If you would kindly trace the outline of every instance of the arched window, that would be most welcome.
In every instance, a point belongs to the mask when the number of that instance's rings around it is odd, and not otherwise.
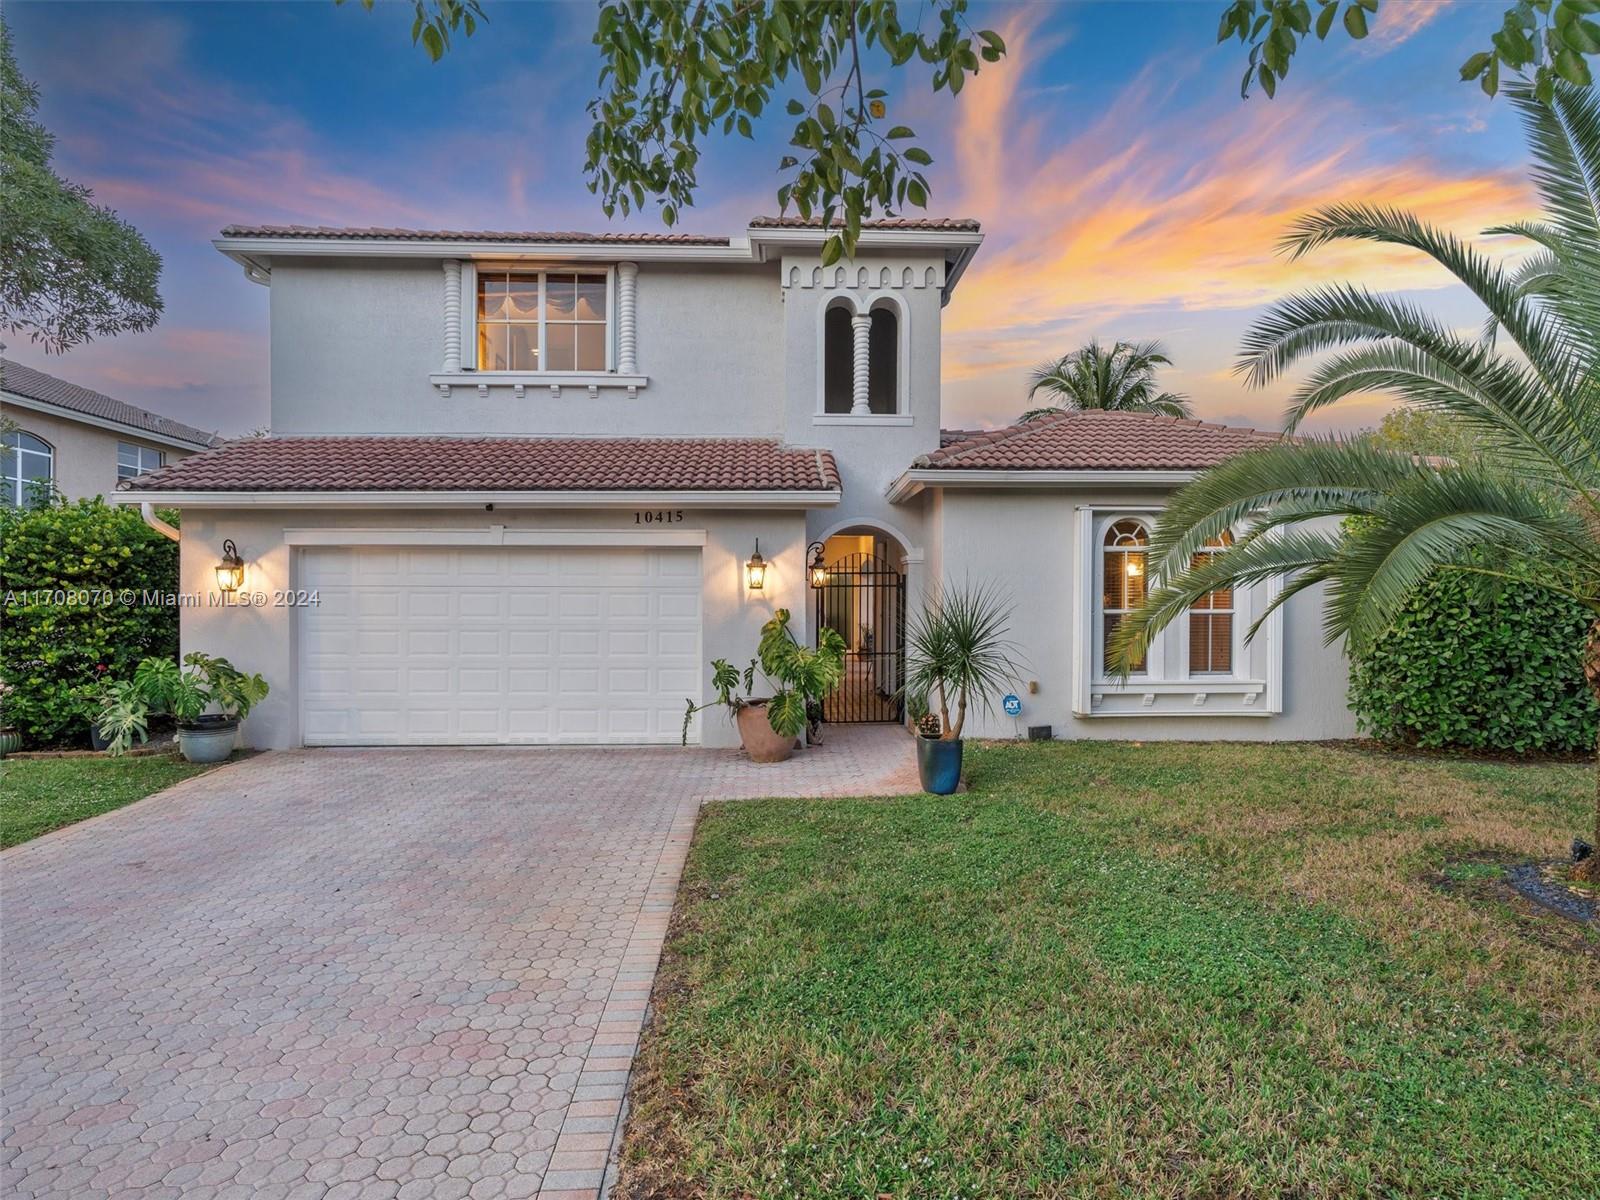
[[[1130,612],[1142,605],[1147,588],[1148,533],[1143,524],[1133,518],[1115,521],[1106,531],[1103,544],[1102,632],[1101,653],[1102,664],[1110,664],[1109,647],[1113,633]],[[1146,659],[1142,656],[1132,670],[1139,674],[1146,669]]]
[[[1233,669],[1234,592],[1232,588],[1221,588],[1208,594],[1191,608],[1189,618],[1189,674],[1231,674]],[[1201,568],[1233,544],[1233,536],[1225,530],[1220,537],[1212,539],[1193,559],[1193,568]]]
[[[886,303],[872,309],[869,336],[869,408],[873,414],[894,414],[898,411],[899,318],[893,307]]]
[[[30,501],[37,492],[47,488],[53,477],[53,451],[50,445],[32,434],[18,430],[0,435],[0,453],[3,457],[3,495],[0,500],[9,505],[20,506]]]
[[[824,412],[832,414],[848,414],[852,408],[853,396],[853,348],[852,309],[846,304],[836,303],[828,308],[824,315]]]

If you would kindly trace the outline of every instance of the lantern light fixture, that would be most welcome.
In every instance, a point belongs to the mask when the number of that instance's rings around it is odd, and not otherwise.
[[[808,569],[809,573],[810,585],[813,589],[820,589],[828,584],[828,572],[824,558],[824,542],[818,541],[810,544],[807,548],[809,559]]]
[[[759,539],[757,539],[755,550],[745,567],[747,588],[752,591],[761,591],[764,587],[767,565],[759,550]]]
[[[237,592],[244,582],[245,565],[238,553],[234,542],[230,539],[225,539],[223,545],[223,557],[215,569],[218,586],[223,593]]]

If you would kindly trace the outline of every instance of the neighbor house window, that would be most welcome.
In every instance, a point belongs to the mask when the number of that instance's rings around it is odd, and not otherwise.
[[[478,369],[482,371],[551,372],[602,372],[608,369],[610,338],[609,273],[575,271],[515,272],[479,271],[477,305]]]
[[[117,450],[117,475],[119,479],[129,479],[153,472],[163,466],[164,454],[160,450],[128,443],[119,443]]]
[[[1137,520],[1123,519],[1115,522],[1106,530],[1102,550],[1101,661],[1109,667],[1111,639],[1116,629],[1131,612],[1141,606],[1146,596],[1147,584],[1148,534],[1144,525]],[[1142,655],[1132,670],[1143,673],[1147,665]]]
[[[1191,608],[1189,616],[1189,674],[1230,674],[1233,668],[1234,593],[1232,588],[1221,588],[1208,594]],[[1192,566],[1197,569],[1207,566],[1214,556],[1225,551],[1233,542],[1232,534],[1225,532],[1220,537],[1208,542],[1205,548],[1194,556]]]
[[[20,506],[28,502],[45,489],[53,478],[53,451],[50,445],[32,434],[18,430],[0,435],[0,452],[3,456],[3,494],[0,498],[7,505]]]

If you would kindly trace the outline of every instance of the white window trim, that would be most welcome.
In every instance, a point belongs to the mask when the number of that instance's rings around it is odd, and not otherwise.
[[[10,459],[0,471],[0,480],[8,490],[2,501],[6,505],[19,507],[27,500],[21,472],[21,455],[25,453],[47,458],[48,474],[44,479],[53,489],[56,482],[55,465],[56,448],[53,443],[26,429],[14,428],[11,432],[32,438],[47,448],[44,452],[0,443],[0,453]],[[15,479],[9,473],[13,469],[15,473]],[[29,480],[30,484],[39,481]]]
[[[461,262],[459,307],[461,329],[459,355],[463,365],[460,371],[442,370],[429,375],[429,383],[447,399],[454,388],[469,388],[486,398],[491,389],[511,389],[519,400],[530,390],[546,389],[552,399],[559,399],[564,388],[583,389],[593,398],[602,390],[626,390],[630,399],[650,381],[643,373],[623,374],[617,370],[619,325],[617,265],[567,261],[538,263],[487,261],[479,263]],[[474,369],[478,360],[478,280],[480,272],[534,275],[569,272],[606,275],[607,314],[605,343],[607,368],[602,371],[485,371]],[[543,348],[545,320],[541,295],[539,322],[540,344]]]
[[[1233,674],[1188,674],[1188,619],[1175,621],[1156,637],[1147,656],[1147,673],[1124,680],[1106,674],[1102,658],[1100,584],[1104,532],[1121,519],[1139,520],[1150,529],[1162,510],[1155,506],[1083,506],[1076,508],[1073,598],[1073,713],[1079,717],[1217,716],[1222,715],[1271,716],[1282,712],[1282,609],[1273,610],[1252,645],[1245,645],[1245,632],[1283,587],[1280,580],[1235,589]],[[1157,706],[1158,697],[1187,696],[1192,704],[1179,708]],[[1102,705],[1106,698],[1139,697],[1138,707]],[[1210,704],[1212,696],[1225,703]]]
[[[910,371],[910,311],[903,298],[893,292],[875,291],[861,295],[853,293],[825,293],[817,308],[816,327],[816,399],[812,425],[909,426],[914,423],[910,407],[909,375]],[[852,316],[869,314],[880,305],[893,312],[897,323],[895,412],[857,415],[846,413],[831,413],[826,410],[826,319],[829,308],[844,307]]]

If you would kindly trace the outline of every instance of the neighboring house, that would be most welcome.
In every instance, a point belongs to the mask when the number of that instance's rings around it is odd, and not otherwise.
[[[0,454],[0,503],[20,504],[34,482],[49,481],[69,499],[113,495],[120,481],[147,474],[219,443],[217,436],[6,359],[0,359]]]
[[[1101,669],[1104,633],[1142,594],[1147,533],[1167,494],[1198,470],[1271,435],[1130,414],[1070,414],[999,432],[940,436],[941,313],[983,239],[971,220],[886,220],[867,224],[854,262],[821,265],[822,230],[798,219],[756,219],[738,237],[231,227],[215,244],[271,292],[272,437],[238,441],[125,484],[124,500],[180,507],[184,590],[213,595],[226,540],[245,561],[244,604],[185,608],[182,647],[222,653],[273,685],[245,730],[251,745],[677,741],[686,701],[711,695],[709,659],[746,663],[772,610],[787,607],[802,639],[824,622],[842,631],[851,649],[847,683],[828,705],[831,720],[896,720],[908,614],[938,579],[993,580],[1017,600],[1012,632],[1027,668],[1020,715],[980,718],[972,733],[1008,737],[1045,724],[1059,737],[1316,738],[1350,734],[1342,655],[1321,644],[1318,596],[1297,596],[1248,648],[1243,633],[1273,592],[1268,585],[1219,596],[1163,636],[1142,672],[1119,684]],[[692,740],[734,745],[732,724],[715,714],[696,719]]]

